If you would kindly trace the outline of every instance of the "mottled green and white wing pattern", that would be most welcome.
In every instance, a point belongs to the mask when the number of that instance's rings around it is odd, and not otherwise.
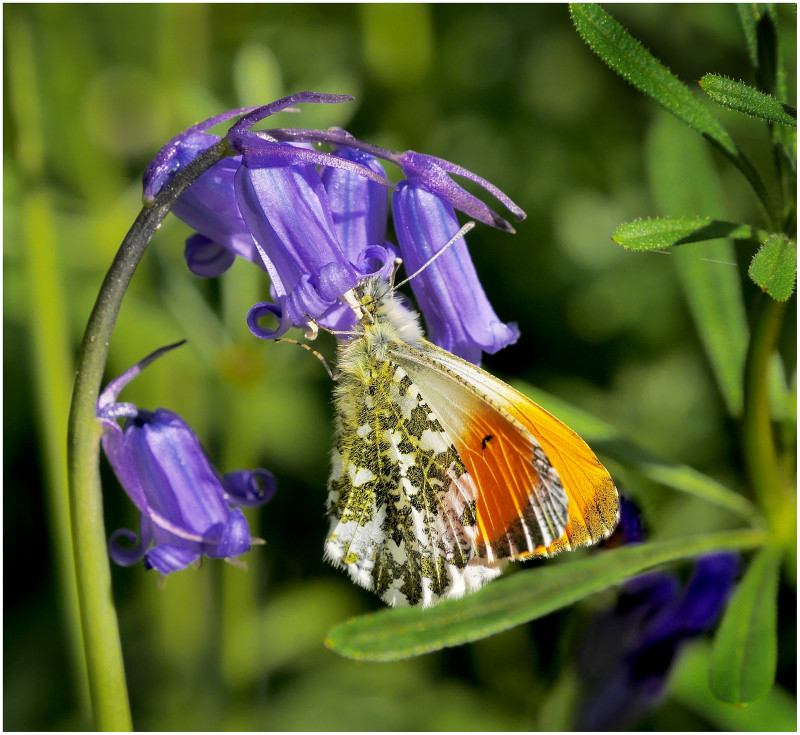
[[[356,370],[342,372],[336,388],[337,438],[329,487],[328,507],[332,521],[324,555],[332,564],[345,568],[356,583],[379,594],[390,605],[432,605],[444,598],[457,597],[479,588],[500,573],[500,565],[474,556],[477,531],[476,488],[447,434],[404,370],[391,360],[367,360]]]

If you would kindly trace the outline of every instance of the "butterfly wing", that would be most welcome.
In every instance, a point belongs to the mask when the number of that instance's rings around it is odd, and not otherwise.
[[[328,508],[332,524],[325,548],[325,557],[336,566],[344,567],[356,583],[379,594],[388,604],[428,606],[445,597],[458,597],[479,587],[500,573],[499,564],[474,555],[478,533],[476,522],[476,490],[444,428],[403,369],[390,361],[376,358],[368,343],[358,341],[342,347],[341,370],[334,396],[337,413],[337,439],[329,488]]]
[[[446,430],[477,489],[477,553],[489,559],[510,557],[545,556],[564,550],[595,543],[609,535],[617,523],[619,510],[617,491],[610,476],[584,441],[573,431],[528,398],[483,370],[424,340],[418,348],[399,342],[392,344],[391,356],[407,372]]]

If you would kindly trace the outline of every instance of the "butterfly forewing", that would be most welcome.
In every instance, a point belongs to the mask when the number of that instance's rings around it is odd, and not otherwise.
[[[506,526],[506,536],[519,537],[520,526],[534,532],[535,547],[511,549],[513,556],[543,555],[596,542],[610,534],[617,522],[618,502],[616,489],[608,473],[580,437],[534,402],[479,368],[427,342],[415,347],[398,343],[393,346],[393,355],[415,380],[444,425],[448,427],[461,457],[478,487],[478,519],[487,544],[501,555],[506,551],[505,540],[499,533]]]

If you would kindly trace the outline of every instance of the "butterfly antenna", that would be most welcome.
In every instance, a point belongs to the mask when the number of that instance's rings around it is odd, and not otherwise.
[[[475,227],[475,221],[469,221],[437,252],[415,272],[393,288],[398,288],[404,285],[414,278],[427,268],[453,245]]]
[[[322,364],[332,381],[335,380],[334,374],[323,355],[306,344],[292,338],[281,337],[274,340],[276,342],[283,342],[295,344],[305,349],[317,357]]]

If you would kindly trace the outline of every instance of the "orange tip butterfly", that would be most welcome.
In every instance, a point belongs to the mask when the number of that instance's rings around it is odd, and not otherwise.
[[[346,571],[355,582],[379,595],[388,605],[431,605],[475,591],[500,574],[505,562],[546,556],[598,542],[612,533],[619,516],[618,494],[610,476],[583,439],[528,398],[480,368],[425,340],[417,314],[402,305],[389,281],[372,276],[344,295],[359,320],[349,339],[340,344],[334,396],[337,440],[333,453],[327,505],[331,521],[324,558]]]

